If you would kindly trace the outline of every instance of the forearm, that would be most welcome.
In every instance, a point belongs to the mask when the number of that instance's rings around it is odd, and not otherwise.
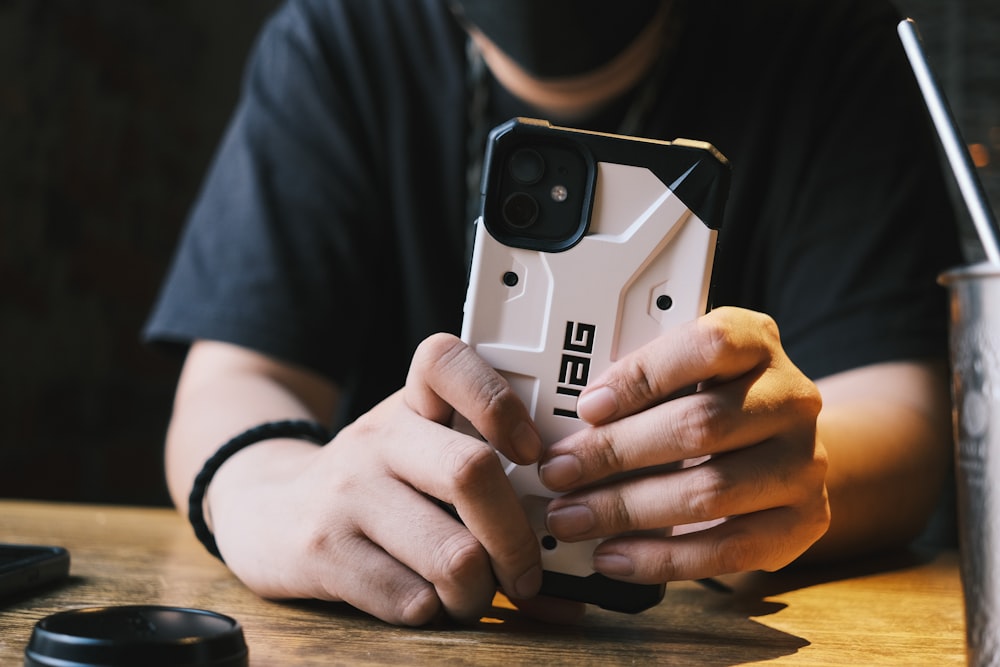
[[[336,397],[336,390],[321,380],[298,370],[284,367],[254,353],[223,344],[206,342],[195,344],[189,354],[178,387],[166,444],[166,469],[168,486],[175,505],[185,512],[193,480],[205,461],[227,440],[246,429],[268,421],[286,419],[311,419],[327,425]]]
[[[824,394],[824,407],[818,420],[818,435],[828,452],[829,464],[827,483],[831,507],[830,531],[807,553],[806,558],[819,560],[864,553],[905,544],[919,534],[939,498],[949,467],[951,452],[951,432],[947,380],[942,364],[885,364],[852,372],[818,385]]]

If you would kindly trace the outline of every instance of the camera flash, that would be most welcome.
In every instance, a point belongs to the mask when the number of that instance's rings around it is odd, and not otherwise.
[[[550,193],[551,199],[556,202],[562,202],[566,200],[568,195],[568,192],[565,186],[561,185],[556,185],[552,187]]]

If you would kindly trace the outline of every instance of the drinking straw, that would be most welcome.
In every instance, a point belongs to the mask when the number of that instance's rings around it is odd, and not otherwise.
[[[976,174],[967,149],[961,139],[954,119],[931,71],[924,53],[915,21],[907,17],[898,24],[897,30],[942,145],[949,164],[988,260],[992,264],[1000,266],[1000,227],[988,204],[981,183]]]

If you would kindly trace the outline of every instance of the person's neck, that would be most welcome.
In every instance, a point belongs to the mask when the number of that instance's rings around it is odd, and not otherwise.
[[[481,32],[472,28],[469,33],[480,50],[484,62],[498,82],[516,97],[552,118],[570,120],[591,114],[633,88],[655,64],[664,46],[669,2],[665,2],[660,10],[626,49],[603,67],[582,75],[562,78],[542,79],[532,75],[511,59]]]

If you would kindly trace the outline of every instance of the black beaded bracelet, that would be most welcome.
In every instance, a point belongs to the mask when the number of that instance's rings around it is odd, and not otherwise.
[[[204,509],[204,500],[208,485],[223,463],[235,454],[250,445],[266,440],[281,438],[295,438],[309,441],[322,445],[328,442],[331,436],[321,424],[307,420],[286,420],[265,423],[247,430],[232,438],[216,451],[206,462],[194,480],[188,503],[188,517],[197,538],[211,554],[223,561],[215,539],[205,520]]]

